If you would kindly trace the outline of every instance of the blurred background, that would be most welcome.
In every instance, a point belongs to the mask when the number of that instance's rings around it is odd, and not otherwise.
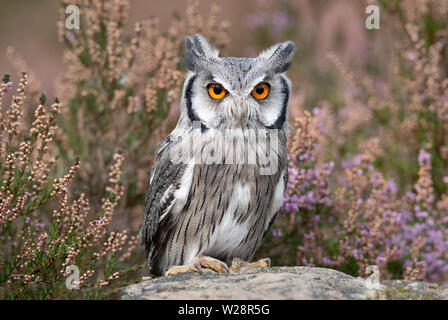
[[[0,69],[13,75],[14,71],[6,58],[6,47],[12,46],[20,53],[30,68],[39,74],[43,90],[51,95],[54,91],[52,83],[56,77],[62,70],[62,58],[63,44],[58,41],[57,30],[57,22],[59,18],[59,1],[55,0],[29,1],[24,0],[12,1],[0,0],[2,10],[0,12]],[[179,15],[185,14],[186,0],[163,1],[149,0],[137,0],[131,2],[128,22],[125,30],[130,31],[134,23],[154,16],[159,17],[161,29],[166,31],[173,15],[176,11]],[[253,5],[249,2],[245,1],[229,0],[224,6],[220,5],[224,17],[231,22],[230,32],[232,39],[232,46],[229,52],[234,55],[239,55],[243,53],[241,48],[251,40],[250,33],[240,32],[246,28],[245,17]],[[199,8],[202,15],[206,15],[210,7],[209,1],[202,1]]]
[[[225,53],[234,56],[254,56],[265,40],[280,41],[300,36],[300,40],[297,44],[298,52],[295,63],[303,64],[299,70],[312,68],[314,72],[322,72],[328,64],[326,53],[334,50],[344,62],[359,66],[375,59],[382,59],[381,63],[389,61],[387,49],[391,46],[387,19],[381,22],[381,29],[369,31],[365,28],[364,23],[366,17],[365,8],[372,1],[342,0],[338,1],[324,0],[311,1],[301,0],[293,1],[275,6],[274,2],[267,0],[247,1],[229,0],[224,3],[216,1],[200,1],[199,8],[201,15],[206,16],[212,3],[217,4],[221,11],[220,18],[230,22],[228,31],[231,41]],[[54,91],[53,80],[62,72],[62,59],[63,45],[58,39],[57,22],[59,18],[59,0],[28,1],[24,0],[9,1],[1,0],[0,23],[0,70],[14,74],[15,70],[6,57],[6,48],[11,46],[22,56],[31,70],[38,74],[44,92],[53,95]],[[161,29],[166,31],[175,12],[185,16],[186,0],[159,1],[151,0],[132,0],[129,10],[129,18],[125,28],[129,33],[135,22],[155,16],[159,18]],[[272,24],[273,28],[268,30],[257,30]],[[276,10],[265,11],[270,7]],[[254,30],[258,31],[254,39]],[[375,68],[381,68],[379,63]]]

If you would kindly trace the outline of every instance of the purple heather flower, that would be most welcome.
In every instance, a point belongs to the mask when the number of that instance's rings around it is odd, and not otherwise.
[[[414,200],[416,197],[415,193],[409,191],[407,192],[406,193],[406,197],[411,200]]]
[[[408,53],[408,54],[407,56],[410,61],[415,61],[417,57],[417,55],[413,53]]]
[[[5,84],[5,90],[8,91],[12,88],[13,83],[11,82],[9,82]]]
[[[314,238],[315,234],[314,236],[314,232],[310,231],[310,232],[304,234],[304,238],[308,240],[309,239],[310,239]]]
[[[360,164],[362,159],[362,154],[361,156],[360,154],[355,156],[350,160],[346,161],[342,161],[342,167],[345,169],[347,169]]]
[[[379,183],[382,177],[382,174],[378,172],[374,172],[376,173],[373,173],[370,180],[374,187],[378,186]]]
[[[71,42],[75,40],[75,35],[71,32],[66,32],[65,37],[69,42]]]
[[[421,164],[424,163],[429,164],[431,157],[431,155],[424,150],[422,148],[419,152],[418,158],[418,162]]]
[[[282,236],[282,230],[280,229],[273,229],[272,231],[272,235],[276,238],[281,238]]]
[[[393,194],[395,194],[397,191],[397,187],[394,181],[390,180],[388,182],[387,180],[386,188],[386,192]]]
[[[376,264],[378,265],[384,263],[385,259],[384,257],[380,255],[380,257],[379,255],[376,259]]]
[[[312,223],[316,223],[317,224],[320,220],[320,216],[316,214],[314,216],[313,214],[310,218],[310,220]]]

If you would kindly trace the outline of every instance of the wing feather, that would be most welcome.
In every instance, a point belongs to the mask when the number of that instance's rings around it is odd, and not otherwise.
[[[162,240],[155,237],[164,237],[160,233],[159,227],[162,221],[170,212],[176,200],[176,191],[180,188],[182,177],[186,167],[185,163],[176,164],[171,161],[170,154],[173,146],[180,141],[172,141],[168,135],[161,143],[156,151],[155,160],[151,171],[151,175],[149,189],[146,195],[145,202],[143,222],[141,233],[141,241],[144,246],[149,261],[155,253],[156,243]]]

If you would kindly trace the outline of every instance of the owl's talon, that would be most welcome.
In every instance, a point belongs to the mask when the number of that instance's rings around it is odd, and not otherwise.
[[[200,256],[195,258],[197,264],[198,264],[202,267],[211,269],[219,273],[228,273],[229,269],[227,265],[223,262],[217,259],[206,256]]]
[[[202,269],[200,264],[196,263],[194,263],[194,266],[195,270],[198,270],[196,271],[202,274]]]
[[[239,258],[235,258],[232,260],[231,269],[236,270],[242,267],[247,265],[249,263]]]
[[[202,273],[202,268],[206,268],[211,269],[219,273],[228,273],[229,269],[227,265],[223,262],[217,259],[206,256],[200,256],[194,258],[190,264],[184,265],[174,266],[169,269],[165,274],[165,276],[169,276],[181,273],[193,272]]]
[[[171,267],[165,274],[165,276],[169,276],[177,274],[191,272],[195,272],[202,273],[201,267],[195,264],[188,264],[190,265],[185,265],[175,266]]]
[[[258,266],[267,267],[269,268],[271,264],[271,259],[268,257],[264,258],[263,258],[255,262],[254,261],[254,266]]]
[[[232,262],[231,269],[236,270],[242,267],[270,267],[271,261],[272,260],[268,257],[267,257],[254,262],[250,263],[243,260],[239,258],[234,258]]]

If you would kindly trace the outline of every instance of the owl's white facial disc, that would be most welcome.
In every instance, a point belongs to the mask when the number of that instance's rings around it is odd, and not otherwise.
[[[212,48],[203,37],[196,35],[187,39],[187,50],[185,60],[186,66],[191,70],[185,82],[183,97],[182,112],[185,120],[181,123],[200,121],[202,129],[211,128],[255,127],[262,128],[282,129],[287,121],[287,108],[290,90],[290,82],[284,73],[289,67],[295,47],[292,42],[281,43],[260,54],[258,58],[220,58],[217,50]],[[210,86],[219,86],[218,95],[210,91]]]

